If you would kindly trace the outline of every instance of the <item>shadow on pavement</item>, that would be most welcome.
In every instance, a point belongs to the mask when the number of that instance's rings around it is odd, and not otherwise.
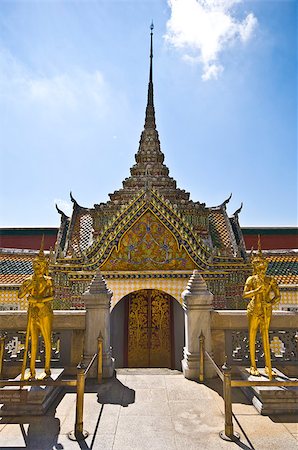
[[[105,381],[97,387],[97,392],[98,402],[102,404],[113,404],[120,405],[126,408],[130,404],[135,403],[135,391],[122,384],[117,378],[112,378],[112,379]]]
[[[64,450],[68,449],[58,442],[60,431],[60,421],[56,414],[56,409],[66,393],[75,392],[75,389],[68,389],[61,392],[57,397],[45,415],[41,416],[26,416],[14,417],[8,416],[0,418],[0,424],[19,424],[24,441],[24,446],[20,447],[5,446],[1,443],[1,449],[6,450],[17,450],[26,448],[32,450]],[[113,404],[125,407],[135,402],[135,391],[122,384],[116,377],[109,380],[104,380],[101,385],[95,385],[87,382],[85,392],[93,392],[97,397],[98,403],[102,404],[98,417],[95,429],[93,433],[93,437],[90,448],[85,441],[78,442],[78,446],[83,450],[93,449],[94,441],[103,411],[104,404]]]
[[[241,390],[240,388],[232,388],[232,402],[235,403],[240,403],[246,405],[251,405],[252,403],[247,398]],[[217,392],[223,399],[223,385],[222,381],[218,378],[216,379],[209,379],[204,382],[205,385],[215,392]]]
[[[237,446],[245,450],[255,450],[255,449],[249,438],[246,433],[241,424],[234,413],[233,417],[239,428],[243,434],[248,444],[248,445],[241,441],[235,438],[233,441]],[[209,379],[204,382],[204,384],[219,395],[223,400],[223,384],[220,379],[216,378],[217,379]],[[232,403],[240,403],[246,405],[251,405],[251,403],[242,392],[240,389],[236,388],[237,389],[232,389]]]
[[[268,416],[273,422],[278,423],[293,423],[298,424],[298,418],[298,414],[279,414],[277,415],[270,415]],[[297,434],[298,432],[298,425],[297,426]]]

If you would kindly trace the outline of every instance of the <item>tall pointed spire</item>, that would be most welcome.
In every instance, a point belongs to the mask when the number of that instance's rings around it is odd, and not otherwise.
[[[151,32],[150,33],[150,62],[149,77],[148,92],[147,103],[145,120],[145,124],[144,128],[147,129],[153,128],[154,129],[156,128],[155,119],[154,103],[153,98],[153,32],[154,26],[152,21],[150,28]]]
[[[169,175],[169,169],[164,163],[164,155],[160,147],[159,135],[156,128],[154,102],[153,87],[153,32],[154,26],[151,22],[150,29],[150,55],[149,78],[144,128],[141,133],[138,150],[135,156],[136,163],[131,167],[130,172],[131,176],[127,178],[123,181],[123,188],[111,194],[109,194],[111,201],[116,201],[124,204],[126,199],[130,199],[132,194],[138,189],[150,189],[148,188],[158,189],[161,194],[175,203],[179,202],[180,200],[184,202],[189,200],[189,194],[183,190],[177,189],[176,181]]]
[[[141,135],[138,152],[135,157],[136,158],[137,166],[134,166],[131,170],[131,175],[150,175],[154,174],[153,166],[162,164],[164,160],[164,156],[160,149],[160,144],[157,129],[156,131],[155,113],[153,95],[153,32],[154,26],[152,21],[150,28],[150,57],[149,78],[147,100],[144,129]],[[157,172],[166,176],[168,175],[168,169],[164,166],[158,168]],[[143,163],[141,168],[138,163]]]

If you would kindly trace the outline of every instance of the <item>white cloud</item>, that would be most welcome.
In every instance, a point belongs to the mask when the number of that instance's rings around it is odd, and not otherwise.
[[[202,80],[216,79],[222,73],[223,67],[219,62],[219,55],[225,48],[238,40],[245,42],[249,40],[257,24],[257,19],[251,12],[241,21],[236,18],[232,8],[243,0],[167,0],[171,11],[171,16],[167,24],[167,33],[165,36],[166,41],[175,47],[184,51],[183,59],[193,63],[201,63],[203,67]]]
[[[210,64],[204,66],[204,71],[202,75],[202,79],[205,81],[212,79],[217,79],[219,75],[223,72],[224,69],[222,65],[216,64]]]
[[[245,42],[249,40],[255,28],[257,23],[257,19],[255,17],[251,12],[239,26],[239,31],[242,41]]]
[[[22,102],[54,109],[62,109],[77,110],[84,104],[88,104],[93,103],[99,110],[106,102],[106,97],[107,87],[102,74],[98,70],[91,73],[77,68],[68,73],[60,73],[56,75],[42,74],[35,73],[17,60],[6,49],[0,49],[0,99],[16,102]]]

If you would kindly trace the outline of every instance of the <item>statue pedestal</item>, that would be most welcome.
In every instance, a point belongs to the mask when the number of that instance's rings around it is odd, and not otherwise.
[[[242,390],[248,399],[252,401],[252,403],[260,414],[264,415],[279,414],[289,414],[298,413],[298,388],[294,387],[264,386],[254,386],[250,387],[241,387]],[[264,368],[258,369],[261,375],[262,376],[256,376],[250,375],[248,368],[238,367],[239,371],[241,375],[242,379],[250,381],[267,381],[270,379],[265,374]],[[292,380],[281,372],[273,368],[277,375],[273,380],[280,381],[289,381]]]
[[[43,415],[47,410],[61,390],[61,386],[25,386],[21,389],[17,386],[7,386],[0,389],[0,416],[40,415]],[[51,369],[51,380],[57,380],[62,377],[63,369]],[[41,369],[36,369],[37,378],[45,370]],[[13,381],[19,381],[22,375],[18,375]]]

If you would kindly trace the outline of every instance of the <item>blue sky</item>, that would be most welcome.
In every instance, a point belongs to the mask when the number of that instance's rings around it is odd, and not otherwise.
[[[149,25],[154,19],[154,88],[157,125],[166,164],[179,187],[190,192],[192,199],[213,206],[220,204],[233,192],[227,211],[231,214],[244,202],[240,218],[241,226],[297,226],[297,5],[296,1],[187,0],[51,1],[2,1],[0,5],[0,79],[1,227],[58,226],[60,218],[55,209],[55,202],[68,214],[70,206],[70,190],[80,205],[91,207],[96,203],[108,200],[108,194],[120,188],[133,163],[144,121],[149,65]]]

